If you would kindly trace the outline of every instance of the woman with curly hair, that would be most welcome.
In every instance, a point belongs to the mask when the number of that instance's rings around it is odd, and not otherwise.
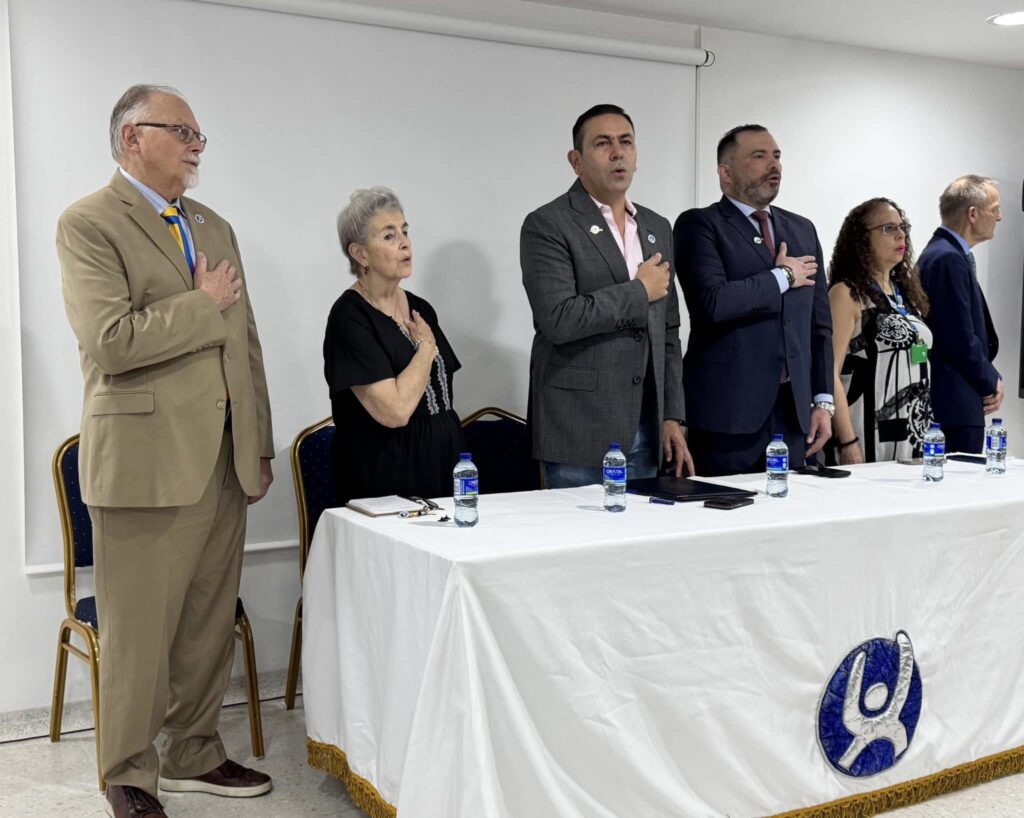
[[[909,223],[897,203],[879,196],[852,208],[840,230],[829,267],[830,304],[833,323],[836,410],[833,420],[833,445],[841,464],[907,459],[920,456],[923,436],[932,420],[927,358],[932,335],[923,321],[929,306],[914,265]]]

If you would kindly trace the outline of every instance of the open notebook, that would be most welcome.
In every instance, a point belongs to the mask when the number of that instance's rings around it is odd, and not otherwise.
[[[374,517],[398,514],[404,511],[409,512],[423,510],[423,505],[409,499],[395,495],[381,497],[354,499],[347,502],[346,506],[367,515]]]

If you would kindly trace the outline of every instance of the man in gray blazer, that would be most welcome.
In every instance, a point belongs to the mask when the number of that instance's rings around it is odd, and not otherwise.
[[[655,476],[661,456],[679,474],[693,466],[679,419],[683,417],[678,301],[672,262],[672,232],[667,219],[628,200],[627,192],[637,168],[634,123],[621,107],[606,104],[593,107],[576,119],[568,159],[578,179],[567,193],[528,215],[521,230],[521,269],[536,328],[531,357],[529,412],[533,456],[542,462],[547,488],[559,488],[602,482],[602,458],[612,442],[620,443],[628,461],[630,478]]]

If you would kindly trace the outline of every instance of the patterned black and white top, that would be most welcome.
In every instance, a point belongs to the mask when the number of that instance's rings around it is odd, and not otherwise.
[[[887,295],[887,305],[882,307],[869,300],[864,304],[841,371],[855,435],[860,438],[866,462],[875,462],[907,459],[920,456],[923,436],[933,419],[927,362],[912,364],[911,349],[914,344],[922,343],[931,348],[932,334],[921,317],[909,311],[901,313],[895,300]]]

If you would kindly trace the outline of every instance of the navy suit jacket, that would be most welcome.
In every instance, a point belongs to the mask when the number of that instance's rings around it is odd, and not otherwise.
[[[782,294],[772,269],[776,262],[764,243],[755,242],[759,229],[725,196],[717,203],[682,213],[674,225],[675,264],[690,317],[690,335],[683,365],[686,424],[695,429],[728,434],[748,434],[760,431],[767,422],[778,394],[785,355],[801,428],[807,433],[813,395],[833,392],[832,328],[821,247],[813,224],[805,218],[773,206],[771,210],[777,247],[786,242],[789,256],[815,256],[819,269],[814,286],[791,288]]]
[[[918,267],[923,287],[930,301],[930,311],[925,321],[933,332],[933,347],[929,353],[932,401],[935,418],[942,424],[957,426],[984,426],[983,397],[995,393],[1000,375],[991,362],[998,352],[998,340],[984,296],[961,245],[951,233],[939,227],[919,258]]]

